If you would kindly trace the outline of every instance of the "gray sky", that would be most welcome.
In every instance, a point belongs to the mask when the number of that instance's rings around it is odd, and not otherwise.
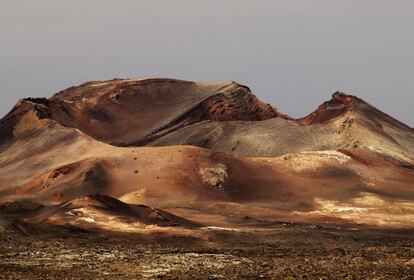
[[[295,117],[305,116],[337,90],[359,96],[384,111],[410,125],[414,124],[414,1],[410,0],[288,0],[284,1],[270,0],[185,0],[179,1],[159,0],[137,1],[73,0],[69,1],[47,0],[26,1],[20,0],[0,0],[0,116],[6,114],[20,97],[47,97],[60,90],[86,81],[147,76],[176,78],[199,81],[233,80],[249,86],[257,96],[273,105],[283,112]]]

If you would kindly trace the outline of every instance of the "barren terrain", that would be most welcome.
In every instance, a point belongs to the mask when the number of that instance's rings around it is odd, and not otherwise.
[[[191,233],[176,234],[176,229],[160,230],[149,228],[146,233],[134,234],[105,233],[92,231],[84,232],[68,229],[58,235],[39,233],[35,236],[15,238],[0,245],[0,268],[2,279],[189,279],[413,279],[414,271],[414,230],[390,230],[371,228],[338,227],[288,223],[270,223],[265,226],[256,225],[255,230],[243,228],[237,230],[221,229],[198,229]]]
[[[0,120],[0,266],[6,279],[100,278],[226,279],[412,279],[414,267],[414,130],[357,97],[338,92],[309,115],[299,119],[293,119],[259,100],[247,87],[234,82],[200,83],[168,79],[141,78],[90,82],[61,91],[50,98],[28,98],[19,100],[10,113]]]

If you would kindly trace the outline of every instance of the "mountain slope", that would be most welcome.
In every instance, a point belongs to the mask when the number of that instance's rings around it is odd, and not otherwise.
[[[142,144],[184,126],[206,120],[224,121],[237,120],[261,120],[281,116],[274,108],[260,101],[251,93],[249,89],[234,82],[208,83],[198,83],[169,79],[154,79],[149,78],[133,80],[115,80],[99,82],[91,82],[59,92],[49,99],[27,99],[22,102],[29,101],[42,110],[51,118],[65,126],[77,128],[94,138],[102,141],[121,146]]]
[[[331,100],[320,106],[315,112],[304,118],[297,120],[292,120],[280,118],[274,118],[257,122],[236,121],[232,122],[208,122],[198,123],[179,129],[148,144],[149,146],[182,145],[189,144],[230,153],[241,156],[277,156],[292,152],[362,148],[366,148],[396,159],[403,165],[414,165],[414,130],[385,114],[358,98],[340,93],[335,93]]]
[[[49,99],[25,99],[18,102],[11,112],[0,121],[0,202],[36,203],[48,206],[58,205],[91,195],[110,196],[126,203],[148,205],[193,217],[195,211],[201,215],[246,216],[303,221],[335,221],[385,225],[412,226],[414,211],[414,134],[413,129],[397,121],[356,97],[335,93],[331,100],[303,119],[293,120],[260,101],[246,88],[233,82],[204,84],[165,79],[141,79],[137,80],[113,80],[105,82],[92,82],[63,91]]]

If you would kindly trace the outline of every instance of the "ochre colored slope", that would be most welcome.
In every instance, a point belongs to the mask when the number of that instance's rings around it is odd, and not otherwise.
[[[172,132],[148,144],[149,146],[184,145],[193,145],[242,156],[279,156],[287,153],[307,151],[333,150],[353,148],[362,148],[369,149],[400,161],[402,165],[414,165],[414,130],[382,112],[358,98],[335,92],[331,101],[324,103],[313,113],[303,119],[295,120],[280,118],[272,118],[267,120],[252,122],[241,121],[223,122],[211,122],[197,123]]]
[[[272,107],[260,101],[251,93],[249,89],[234,82],[208,83],[199,83],[168,79],[149,79],[121,80],[115,80],[99,82],[91,82],[59,92],[49,99],[24,99],[22,103],[30,102],[50,118],[55,120],[67,127],[77,128],[93,138],[117,145],[123,146],[130,145],[140,145],[186,125],[208,120],[220,121],[243,120],[254,121],[283,116]]]
[[[0,201],[39,204],[53,207],[89,196],[89,204],[81,205],[93,215],[98,215],[95,203],[102,208],[115,204],[129,209],[127,213],[110,210],[111,215],[102,214],[108,222],[112,214],[126,217],[134,211],[122,203],[148,205],[178,213],[182,216],[220,215],[224,217],[244,216],[301,221],[328,221],[372,224],[390,226],[413,226],[414,210],[414,134],[412,129],[357,98],[336,93],[332,100],[318,108],[313,114],[300,120],[292,120],[257,99],[248,89],[233,82],[204,84],[165,79],[143,79],[139,80],[117,80],[89,83],[63,91],[50,99],[26,99],[19,102],[9,114],[0,121]],[[68,218],[64,215],[53,220],[57,223]]]

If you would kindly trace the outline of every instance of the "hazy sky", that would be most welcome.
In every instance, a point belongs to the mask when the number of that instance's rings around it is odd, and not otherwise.
[[[249,86],[257,96],[273,105],[283,112],[295,117],[304,116],[312,111],[335,91],[339,90],[361,97],[375,106],[414,127],[414,0],[305,0],[301,1],[251,0],[192,0],[174,1],[162,0],[134,1],[74,0],[69,1],[47,0],[26,1],[18,0],[0,0],[0,116],[6,114],[20,97],[49,96],[60,90],[86,81],[145,76],[168,77],[199,81],[233,80]]]

